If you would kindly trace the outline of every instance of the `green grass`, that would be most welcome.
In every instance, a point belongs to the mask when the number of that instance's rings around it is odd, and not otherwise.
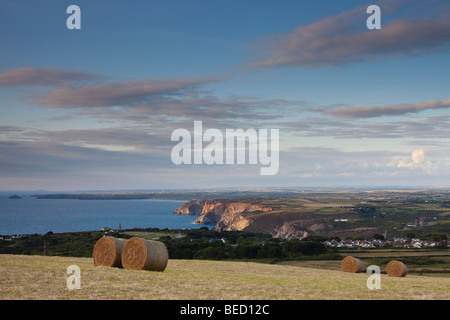
[[[324,255],[324,259],[310,259],[291,261],[280,261],[279,264],[322,269],[331,270],[340,270],[342,258],[349,255],[359,258],[365,267],[372,265],[378,265],[383,273],[385,273],[385,268],[388,262],[392,260],[399,260],[406,264],[409,275],[422,276],[444,277],[450,279],[450,250],[446,249],[435,250],[429,249],[379,249],[361,250],[343,249],[334,253],[331,259]]]
[[[236,262],[188,260],[170,260],[165,272],[138,271],[104,267],[94,267],[92,258],[46,257],[42,256],[0,255],[0,299],[123,299],[205,300],[214,299],[261,299],[266,300],[331,299],[335,300],[346,299],[381,299],[385,300],[402,299],[450,299],[450,279],[409,275],[404,278],[393,278],[381,274],[381,289],[371,291],[366,286],[367,274],[351,274],[338,271],[283,265],[262,264],[249,262]],[[69,276],[66,272],[68,265],[78,265],[81,270],[81,290],[67,290],[66,281]]]
[[[170,236],[171,238],[175,238],[176,234],[172,232],[171,233],[165,232],[152,232],[134,231],[126,231],[123,233],[133,237],[139,237],[145,239],[150,239],[150,240],[159,238],[163,236]]]

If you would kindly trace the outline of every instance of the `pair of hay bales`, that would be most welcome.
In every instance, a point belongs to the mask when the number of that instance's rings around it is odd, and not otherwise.
[[[166,246],[161,242],[134,237],[128,240],[126,239],[116,238],[108,236],[105,236],[98,240],[94,247],[93,252],[94,266],[105,266],[136,270],[164,271],[168,262],[168,252]]]
[[[345,272],[356,273],[362,272],[364,270],[364,266],[361,260],[351,256],[347,256],[342,260],[341,265],[341,270]],[[405,264],[401,262],[396,260],[392,260],[387,264],[386,268],[386,272],[389,276],[394,277],[405,277],[408,271],[408,270]]]

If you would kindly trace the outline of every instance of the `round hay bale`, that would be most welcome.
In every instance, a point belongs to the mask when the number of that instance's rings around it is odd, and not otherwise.
[[[168,262],[168,252],[164,243],[158,241],[142,239],[137,237],[132,237],[125,245],[122,252],[122,264],[125,269],[159,271],[164,271]]]
[[[405,264],[401,262],[396,260],[392,260],[387,264],[386,269],[387,274],[392,277],[405,277],[408,271],[408,270]]]
[[[361,260],[358,259],[351,256],[348,256],[344,258],[341,263],[341,270],[344,272],[357,273],[362,272],[364,268],[362,263]]]
[[[116,238],[108,236],[105,236],[98,240],[94,247],[93,252],[94,265],[97,266],[122,267],[121,258],[121,254],[124,246],[127,241],[127,239]]]

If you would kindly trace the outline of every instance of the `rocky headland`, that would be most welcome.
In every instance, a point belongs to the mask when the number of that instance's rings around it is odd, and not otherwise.
[[[262,232],[268,233],[275,237],[289,239],[293,238],[300,239],[307,237],[308,235],[333,228],[323,218],[313,217],[311,215],[299,212],[286,214],[285,212],[281,212],[276,204],[273,206],[259,203],[257,200],[249,200],[210,199],[206,200],[193,200],[187,202],[175,210],[172,214],[185,215],[199,215],[195,222],[199,224],[214,225],[214,230]]]
[[[271,211],[272,208],[258,204],[247,202],[241,202],[226,200],[193,200],[184,204],[175,210],[172,214],[187,215],[200,215],[194,223],[201,224],[215,225],[215,230],[236,231],[234,230],[241,231],[250,226],[251,220],[246,214],[251,213],[261,213]]]

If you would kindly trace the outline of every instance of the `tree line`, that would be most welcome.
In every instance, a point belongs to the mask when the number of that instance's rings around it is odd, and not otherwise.
[[[219,232],[205,228],[185,230],[177,230],[141,229],[132,231],[156,232],[163,234],[157,240],[163,242],[167,247],[170,259],[206,259],[219,260],[230,259],[243,260],[270,259],[275,260],[298,259],[330,253],[330,249],[318,240],[313,238],[308,241],[295,239],[290,240],[273,238],[269,234],[234,231],[227,231]],[[44,245],[48,255],[61,256],[92,257],[92,251],[95,244],[106,233],[97,232],[48,233],[44,235],[28,235],[6,241],[0,239],[0,253],[17,254],[40,255],[44,254]],[[133,236],[125,231],[110,233],[106,235],[124,238],[129,238]]]
[[[175,238],[168,236],[159,237],[159,240],[165,244],[169,252],[169,257],[176,259],[210,259],[214,260],[233,259],[296,259],[308,256],[325,254],[330,251],[323,243],[316,241],[303,241],[296,239],[289,240],[272,238],[272,236],[267,234],[233,231],[221,232],[210,230],[188,230],[182,238]]]

